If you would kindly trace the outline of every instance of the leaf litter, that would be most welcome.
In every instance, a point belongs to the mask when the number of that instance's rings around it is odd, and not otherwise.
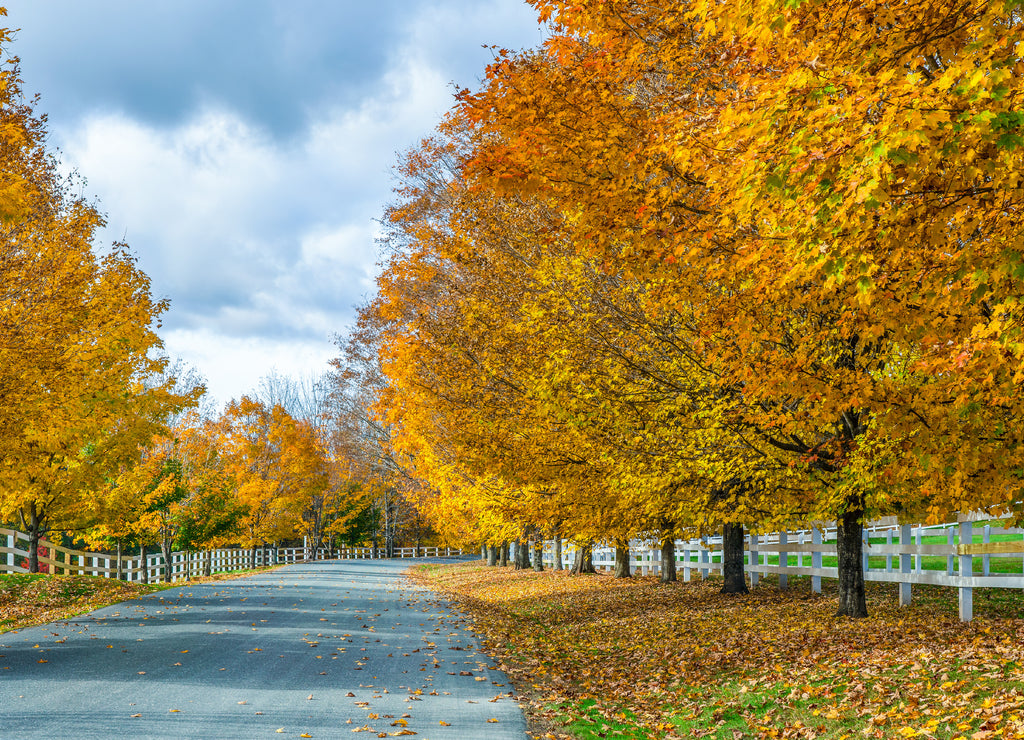
[[[472,629],[484,637],[487,651],[513,681],[529,715],[534,737],[785,738],[888,738],[915,737],[956,740],[1024,737],[1024,601],[961,624],[955,610],[956,591],[915,586],[915,604],[899,609],[892,586],[868,584],[869,619],[835,618],[835,593],[814,594],[801,578],[784,591],[765,584],[745,596],[722,595],[720,579],[664,585],[653,578],[568,577],[565,573],[522,571],[465,564],[413,571],[413,578],[445,593],[471,618]]]

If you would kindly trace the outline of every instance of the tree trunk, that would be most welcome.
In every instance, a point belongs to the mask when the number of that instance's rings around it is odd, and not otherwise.
[[[123,580],[122,553],[122,543],[119,538],[116,542],[116,552],[115,571],[114,576],[116,580]]]
[[[574,564],[571,573],[573,575],[596,574],[596,570],[593,563],[593,558],[592,543],[589,541],[578,547],[575,556]]]
[[[140,544],[139,549],[140,555],[141,577],[142,582],[149,585],[149,578],[146,547],[145,544]]]
[[[839,607],[836,616],[846,616],[854,618],[867,618],[865,586],[862,560],[863,554],[862,544],[863,528],[863,506],[857,505],[849,508],[838,521],[837,543],[839,586]]]
[[[562,540],[559,532],[555,532],[554,547],[554,559],[553,570],[558,571],[564,570],[562,560],[563,555],[562,548]]]
[[[675,548],[675,541],[674,534],[670,532],[666,534],[661,544],[661,565],[660,582],[665,583],[677,582],[677,578]]]
[[[42,525],[34,502],[31,506],[30,517],[26,523],[22,513],[22,520],[27,526],[29,537],[29,573],[39,573],[39,542],[41,535]]]
[[[523,570],[530,568],[528,541],[522,540],[515,540],[514,566],[516,570]]]
[[[212,549],[207,549],[205,555],[204,574],[207,578],[212,575]]]
[[[496,567],[498,564],[498,546],[492,545],[487,545],[487,565],[491,567]]]
[[[255,545],[251,547],[250,556],[250,569],[255,569],[256,567],[257,550],[257,546]]]
[[[509,564],[509,542],[503,542],[499,547],[499,567],[507,567]]]
[[[533,570],[537,572],[541,572],[544,570],[543,561],[543,550],[544,542],[539,535],[533,546]]]
[[[160,543],[161,551],[164,561],[163,583],[171,583],[172,558],[173,556],[172,550],[173,542],[163,538]]]
[[[625,539],[615,539],[615,560],[613,578],[631,578],[631,573],[629,555],[630,557],[629,541]]]
[[[748,590],[745,582],[744,559],[744,527],[740,524],[728,523],[723,525],[723,568],[724,582],[720,593],[728,593],[747,594]]]

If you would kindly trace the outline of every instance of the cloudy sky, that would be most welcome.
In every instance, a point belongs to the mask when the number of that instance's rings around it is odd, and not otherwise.
[[[40,111],[48,114],[52,145],[60,148],[62,161],[86,178],[86,194],[95,198],[109,222],[102,241],[127,240],[153,281],[154,295],[172,299],[162,333],[169,355],[185,359],[207,377],[211,395],[220,403],[251,390],[270,369],[299,376],[322,370],[337,351],[331,339],[352,324],[355,306],[372,294],[377,257],[374,223],[391,197],[391,168],[398,154],[429,134],[452,103],[452,83],[474,88],[492,54],[483,45],[517,48],[536,46],[543,38],[532,8],[519,0],[119,0],[6,0],[8,27],[18,29],[11,51],[20,57],[26,94],[41,94]]]

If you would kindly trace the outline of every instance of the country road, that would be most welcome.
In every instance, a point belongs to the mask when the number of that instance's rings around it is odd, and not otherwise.
[[[109,607],[72,620],[0,635],[0,739],[49,738],[350,738],[354,740],[403,734],[423,740],[525,738],[526,724],[505,678],[476,647],[477,643],[457,614],[434,601],[435,595],[405,582],[400,575],[410,561],[338,561],[297,565],[242,579],[181,587]]]

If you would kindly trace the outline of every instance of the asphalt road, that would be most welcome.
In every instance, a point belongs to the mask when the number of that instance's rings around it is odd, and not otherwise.
[[[405,582],[400,575],[410,561],[335,561],[294,566],[242,579],[182,587],[112,606],[72,620],[0,635],[0,738],[230,738],[369,738],[414,733],[417,740],[525,738],[526,725],[506,679],[476,647],[478,641],[455,612],[431,593]]]

